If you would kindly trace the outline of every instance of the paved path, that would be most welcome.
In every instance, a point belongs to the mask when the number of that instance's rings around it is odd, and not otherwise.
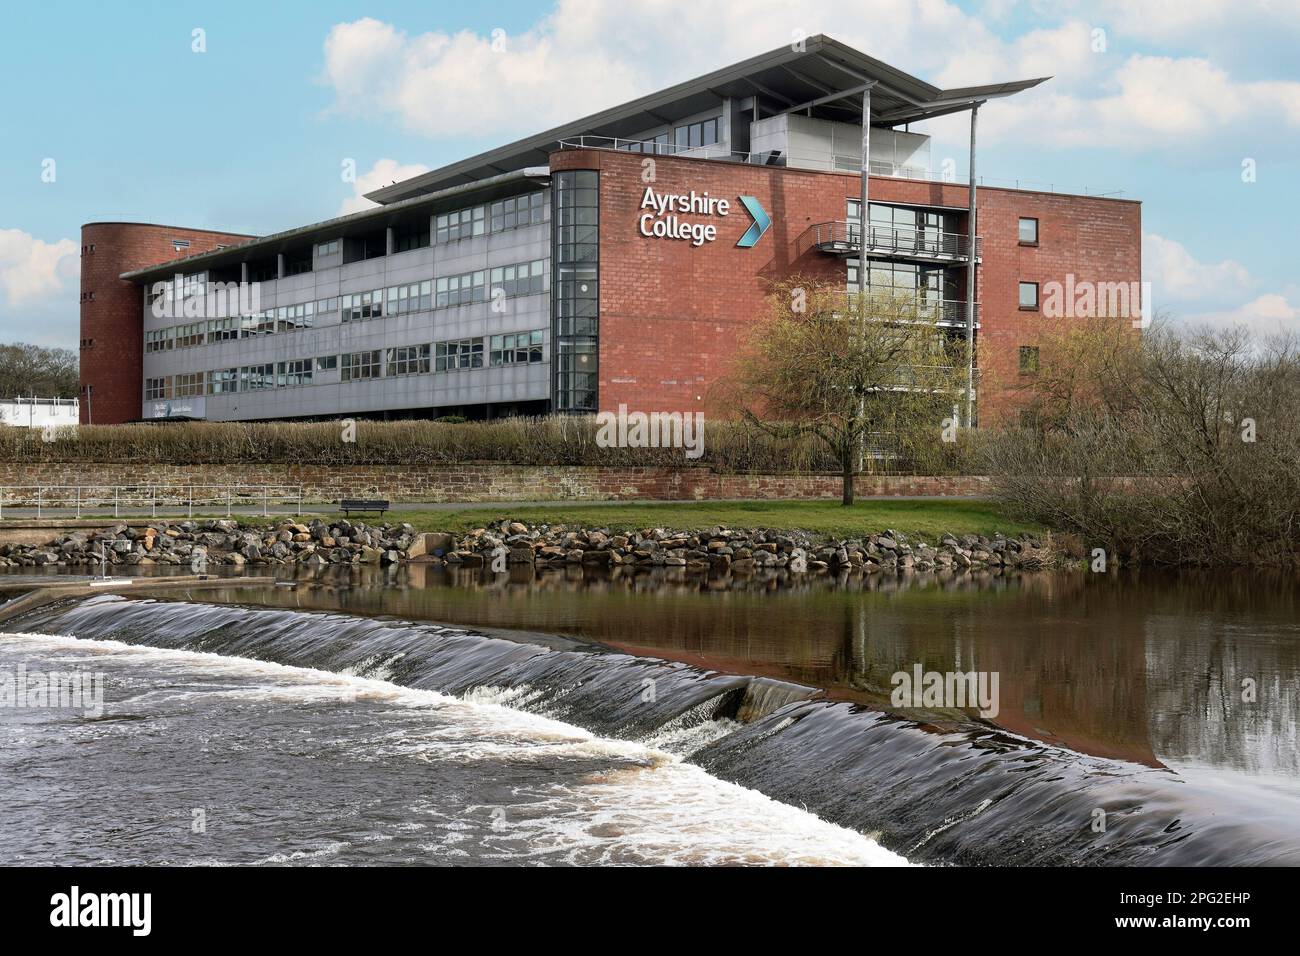
[[[414,511],[508,510],[514,508],[577,507],[607,507],[651,505],[712,504],[724,505],[772,503],[773,499],[748,499],[610,500],[581,500],[566,499],[545,501],[461,502],[393,502],[389,514]],[[82,508],[79,517],[74,507],[42,507],[39,517],[108,524],[116,520],[112,509]],[[146,508],[121,508],[117,517],[121,519],[158,517],[182,520],[189,516],[186,507],[160,506],[156,511]],[[270,505],[266,510],[260,505],[234,505],[228,510],[231,516],[283,517],[297,514],[294,505]],[[875,500],[879,501],[934,500],[974,501],[983,499],[967,496],[859,496],[858,501]],[[0,524],[18,520],[29,521],[38,519],[37,508],[5,506],[0,513]],[[196,504],[192,514],[197,518],[223,517],[227,515],[227,507]],[[337,505],[330,503],[303,503],[303,514],[310,515],[337,513]],[[836,499],[817,499],[834,504]]]

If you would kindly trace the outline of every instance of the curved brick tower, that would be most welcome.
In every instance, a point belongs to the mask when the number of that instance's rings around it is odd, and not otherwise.
[[[119,278],[124,272],[246,241],[250,236],[151,224],[96,221],[82,226],[80,297],[80,418],[81,424],[118,424],[139,418],[141,406],[143,340],[143,294],[139,285]]]

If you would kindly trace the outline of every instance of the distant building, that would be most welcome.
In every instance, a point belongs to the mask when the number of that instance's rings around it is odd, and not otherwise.
[[[944,90],[826,37],[818,36],[374,191],[375,208],[259,238],[149,225],[90,223],[82,227],[82,418],[97,423],[175,417],[227,420],[306,419],[345,415],[416,417],[598,412],[620,407],[687,413],[704,410],[710,384],[726,374],[746,330],[765,312],[770,281],[795,274],[842,286],[848,295],[905,296],[955,344],[974,344],[972,417],[988,420],[1015,410],[1010,383],[1037,370],[1037,335],[1062,323],[1056,288],[1117,299],[1116,318],[1126,321],[1140,308],[1131,290],[1141,277],[1141,205],[1133,200],[956,182],[956,160],[932,161],[930,138],[909,125],[961,110],[971,113],[972,169],[978,107],[1042,83],[1037,79]]]
[[[49,426],[61,426],[76,425],[79,421],[79,401],[75,399],[24,397],[0,399],[0,424],[7,426],[42,428]]]

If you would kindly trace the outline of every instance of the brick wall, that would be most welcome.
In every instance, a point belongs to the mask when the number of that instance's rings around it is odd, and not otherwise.
[[[766,297],[769,282],[793,275],[844,283],[845,262],[811,248],[810,226],[846,217],[846,200],[860,195],[858,175],[656,156],[654,189],[661,193],[707,192],[732,204],[727,217],[683,214],[682,220],[717,225],[718,238],[697,248],[688,241],[645,237],[638,230],[644,188],[642,155],[624,152],[571,150],[552,154],[552,169],[590,168],[601,171],[600,326],[599,405],[608,411],[625,402],[631,410],[727,413],[710,402],[709,386],[724,374],[744,332],[771,309]],[[1017,380],[1019,346],[1033,344],[1041,331],[1060,322],[1018,309],[1019,281],[1062,282],[1072,272],[1080,282],[1128,282],[1140,280],[1141,204],[1131,201],[982,187],[978,192],[979,233],[983,238],[983,262],[978,271],[977,301],[981,303],[980,362],[989,386],[983,408],[988,421],[1015,404],[1006,388]],[[965,185],[872,177],[871,200],[966,209],[969,195]],[[735,247],[751,220],[737,196],[754,195],[772,217],[772,226],[752,249]],[[1021,246],[1017,235],[1020,216],[1039,218],[1039,246]],[[966,231],[966,215],[958,211],[958,229]],[[957,270],[963,297],[965,271]]]
[[[165,261],[212,250],[218,245],[246,241],[248,236],[138,223],[88,223],[82,227],[80,329],[80,419],[81,423],[116,424],[140,418],[142,405],[143,307],[141,287],[119,278],[122,273]],[[172,239],[188,240],[191,246],[179,252],[172,246]],[[94,387],[88,401],[87,386]]]
[[[383,497],[392,500],[461,502],[567,500],[617,500],[840,499],[840,478],[835,475],[723,475],[702,467],[613,468],[574,466],[544,466],[463,465],[454,467],[277,465],[45,464],[0,463],[0,486],[101,486],[96,492],[83,492],[83,497],[111,495],[106,486],[155,486],[169,490],[167,497],[186,498],[189,485],[214,487],[220,485],[302,487],[305,501],[326,502],[346,497]],[[980,477],[858,477],[857,495],[913,496],[920,495],[977,496],[987,494],[988,479]],[[54,504],[76,494],[51,488],[41,495],[45,503]],[[6,501],[13,502],[14,492],[5,492]]]

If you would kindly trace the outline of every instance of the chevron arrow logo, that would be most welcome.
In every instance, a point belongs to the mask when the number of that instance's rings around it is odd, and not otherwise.
[[[739,196],[740,201],[752,217],[754,221],[737,243],[737,247],[748,248],[754,246],[770,227],[771,223],[770,217],[755,197],[749,196]]]

